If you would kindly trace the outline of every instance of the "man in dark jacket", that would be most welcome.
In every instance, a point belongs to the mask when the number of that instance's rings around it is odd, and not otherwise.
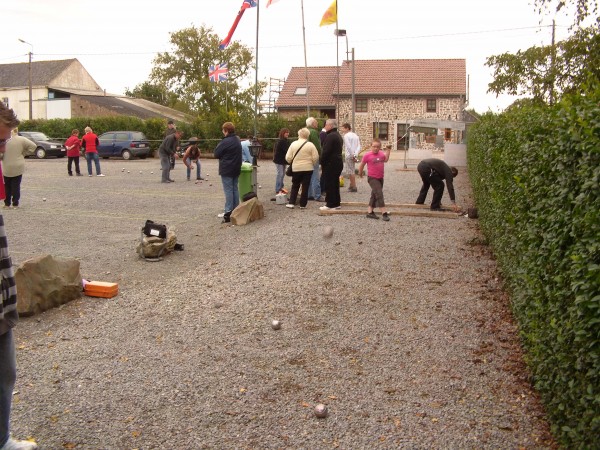
[[[231,213],[239,205],[239,199],[238,180],[241,172],[242,158],[242,147],[241,142],[235,133],[234,125],[230,122],[225,122],[222,127],[222,131],[225,137],[217,146],[214,151],[215,158],[219,159],[219,175],[221,176],[225,198],[225,204],[223,218],[223,223],[229,222]]]
[[[337,130],[337,120],[333,119],[328,119],[325,124],[325,129],[327,133],[322,150],[321,160],[326,196],[326,205],[321,207],[320,210],[340,209],[341,202],[339,184],[339,178],[343,169],[343,160],[342,155],[343,143],[343,139]]]
[[[444,180],[445,180],[452,206],[453,211],[458,212],[460,208],[455,202],[455,194],[453,186],[453,179],[458,174],[458,170],[454,167],[450,167],[443,160],[435,158],[422,160],[418,165],[417,169],[421,177],[423,184],[415,204],[424,204],[430,185],[434,191],[430,209],[433,210],[441,210],[441,201],[444,190]]]
[[[161,165],[162,174],[161,183],[168,183],[176,181],[170,178],[171,163],[170,161],[171,157],[175,157],[179,141],[182,136],[182,132],[176,129],[175,133],[167,135],[164,139],[159,148],[159,154]]]

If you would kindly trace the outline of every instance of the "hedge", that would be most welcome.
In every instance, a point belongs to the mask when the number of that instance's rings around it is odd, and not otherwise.
[[[568,448],[599,448],[600,424],[600,89],[585,96],[566,97],[555,107],[524,106],[512,108],[499,115],[488,113],[470,131],[468,147],[468,166],[482,229],[494,251],[512,301],[535,386],[545,403],[554,434]]]

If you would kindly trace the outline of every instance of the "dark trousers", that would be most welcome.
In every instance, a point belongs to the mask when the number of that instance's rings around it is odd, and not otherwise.
[[[339,179],[343,168],[343,164],[334,164],[334,165],[323,168],[323,173],[324,189],[326,193],[326,206],[330,208],[339,207],[341,202]]]
[[[436,171],[432,169],[425,163],[422,162],[416,167],[421,177],[423,183],[418,197],[415,204],[424,204],[430,186],[433,187],[434,192],[431,204],[431,209],[439,209],[441,206],[441,201],[444,191],[445,185],[443,179]]]
[[[313,171],[309,171],[293,172],[292,177],[292,186],[290,194],[289,204],[295,205],[299,189],[302,188],[300,199],[300,207],[306,207],[308,199],[308,191]]]
[[[369,205],[372,209],[376,207],[382,208],[385,207],[383,192],[383,181],[385,180],[371,177],[368,177],[368,183],[372,190],[369,202]]]
[[[19,205],[20,195],[20,186],[22,178],[22,174],[14,177],[10,177],[4,176],[4,181],[6,194],[5,203],[6,206],[11,206],[9,205],[18,206]]]
[[[79,165],[80,160],[79,156],[73,157],[68,156],[68,174],[72,176],[72,168],[73,162],[75,165],[75,169],[77,174],[80,174],[80,163]]]

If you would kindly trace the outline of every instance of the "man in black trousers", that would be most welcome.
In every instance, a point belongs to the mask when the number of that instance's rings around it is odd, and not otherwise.
[[[320,210],[340,209],[341,202],[339,180],[343,167],[342,148],[343,150],[343,139],[337,129],[337,120],[333,119],[328,119],[325,125],[325,129],[327,133],[322,150],[321,159],[322,175],[325,186],[326,196],[326,205],[321,207]]]
[[[459,212],[460,208],[455,202],[455,194],[453,184],[453,178],[457,176],[458,170],[454,167],[450,167],[443,160],[435,158],[422,160],[418,165],[417,169],[421,177],[423,184],[415,204],[424,204],[430,186],[432,186],[434,191],[430,209],[434,211],[441,211],[441,201],[444,191],[444,180],[448,189],[448,193],[452,204],[452,211]]]

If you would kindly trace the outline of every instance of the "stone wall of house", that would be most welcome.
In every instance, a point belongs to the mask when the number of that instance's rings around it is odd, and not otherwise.
[[[366,148],[369,145],[373,135],[373,123],[388,123],[388,140],[381,142],[385,145],[392,144],[392,148],[396,149],[396,140],[402,136],[397,136],[397,124],[405,124],[414,119],[461,120],[464,104],[464,100],[460,98],[446,98],[440,97],[436,98],[436,112],[426,112],[427,98],[386,97],[388,98],[373,98],[368,100],[368,112],[363,113],[355,112],[355,132],[360,136],[362,148]],[[351,107],[352,103],[350,98],[340,99],[339,110],[339,123],[347,122],[351,123],[352,115]]]

